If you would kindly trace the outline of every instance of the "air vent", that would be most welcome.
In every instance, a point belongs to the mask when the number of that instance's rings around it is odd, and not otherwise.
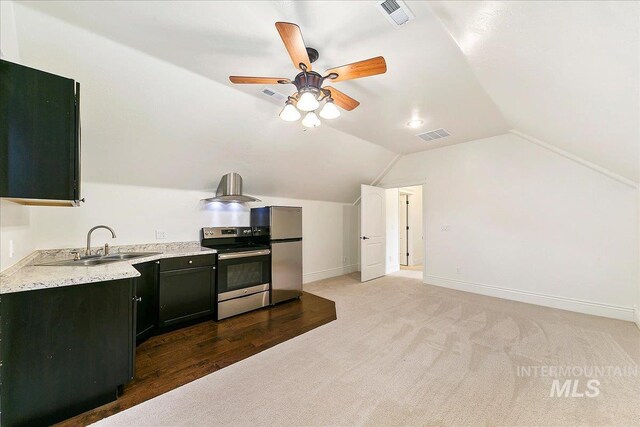
[[[275,100],[280,101],[284,100],[288,97],[287,96],[268,88],[263,88],[262,93],[274,99]]]
[[[397,28],[402,26],[416,17],[409,9],[403,1],[399,0],[378,0],[377,5],[378,8],[385,17],[391,22],[393,26]]]
[[[451,135],[445,130],[446,129],[441,128],[439,129],[438,129],[426,132],[416,135],[418,137],[425,141],[430,141],[446,137]]]

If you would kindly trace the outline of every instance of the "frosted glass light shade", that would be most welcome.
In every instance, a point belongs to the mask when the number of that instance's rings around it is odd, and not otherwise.
[[[298,110],[291,102],[287,102],[285,106],[279,115],[282,120],[289,122],[297,121],[301,116],[300,112]]]
[[[305,116],[301,122],[303,126],[313,128],[320,126],[321,122],[317,116],[314,112],[308,112]]]
[[[334,119],[340,116],[340,112],[336,106],[335,105],[333,101],[327,101],[324,106],[320,112],[320,117],[324,118],[325,119]]]
[[[304,92],[300,97],[297,103],[297,108],[303,111],[312,111],[318,108],[319,103],[315,96],[312,92]]]

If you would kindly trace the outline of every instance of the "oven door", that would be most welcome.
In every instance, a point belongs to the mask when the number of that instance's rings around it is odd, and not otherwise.
[[[255,293],[269,290],[271,269],[270,254],[269,248],[261,250],[229,253],[218,254],[217,279],[217,286],[218,302]]]

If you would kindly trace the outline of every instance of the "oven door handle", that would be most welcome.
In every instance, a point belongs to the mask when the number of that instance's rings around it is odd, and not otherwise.
[[[220,260],[240,258],[268,255],[272,252],[268,249],[263,250],[249,251],[244,252],[232,253],[222,254],[218,255],[218,259]]]

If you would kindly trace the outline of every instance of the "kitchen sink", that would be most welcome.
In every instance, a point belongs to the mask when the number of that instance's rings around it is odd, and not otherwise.
[[[40,266],[77,266],[81,267],[102,265],[132,259],[151,256],[161,254],[158,252],[130,252],[128,253],[120,253],[103,256],[92,256],[84,258],[78,260],[70,259],[40,263],[34,264]]]
[[[129,252],[127,253],[121,253],[113,254],[101,257],[101,259],[107,260],[125,260],[137,258],[142,257],[157,255],[162,254],[158,252]]]

